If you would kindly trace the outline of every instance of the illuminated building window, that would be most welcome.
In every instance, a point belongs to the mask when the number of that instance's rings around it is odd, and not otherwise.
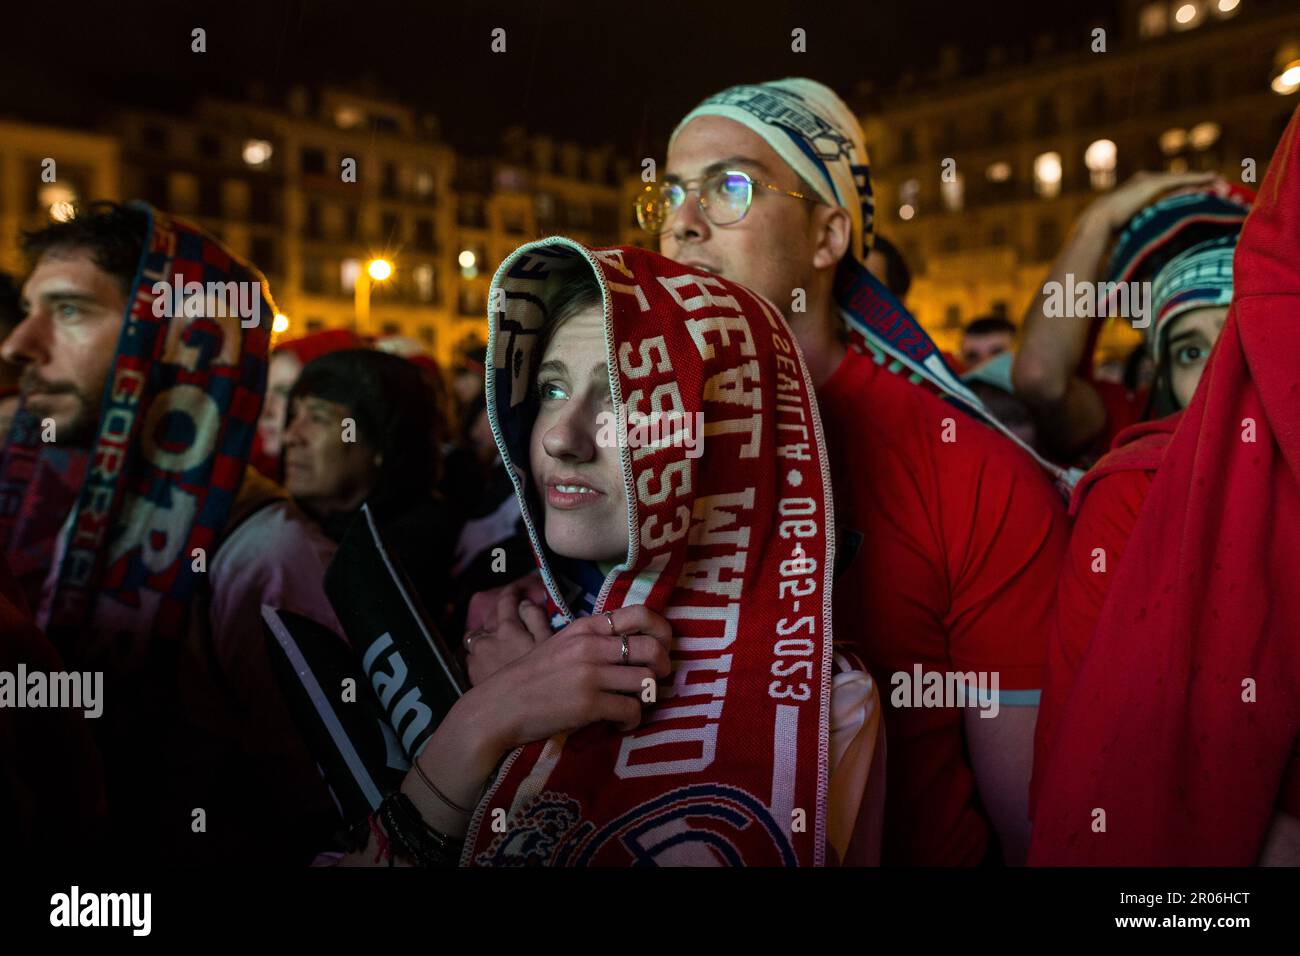
[[[347,258],[340,261],[340,286],[343,291],[349,293],[354,291],[360,271],[361,263],[357,258]]]
[[[1139,19],[1139,34],[1143,39],[1152,38],[1164,35],[1168,31],[1169,14],[1167,4],[1163,2],[1153,2],[1142,8]]]
[[[1099,139],[1090,144],[1085,152],[1085,165],[1089,171],[1090,183],[1093,189],[1100,190],[1112,188],[1116,182],[1117,148],[1115,143],[1108,139]]]
[[[1181,128],[1172,128],[1162,133],[1159,139],[1159,145],[1163,154],[1170,156],[1177,154],[1185,148],[1188,140],[1187,131]]]
[[[951,181],[941,181],[940,188],[941,199],[946,209],[953,212],[961,211],[964,204],[964,181],[961,173],[954,173]]]
[[[1195,28],[1203,21],[1202,11],[1198,3],[1187,0],[1180,2],[1176,0],[1173,13],[1173,28],[1180,31]]]
[[[250,139],[245,141],[242,150],[242,158],[245,164],[253,168],[265,168],[269,165],[273,152],[272,144],[268,141],[260,139]]]
[[[986,166],[986,177],[990,182],[999,183],[1003,183],[1010,180],[1012,173],[1012,168],[1009,162],[1003,161],[996,161]]]
[[[1188,133],[1188,140],[1193,150],[1202,151],[1208,149],[1217,142],[1221,134],[1221,127],[1216,122],[1204,122],[1192,127]]]
[[[1040,154],[1035,158],[1033,167],[1034,187],[1036,194],[1045,199],[1052,199],[1059,195],[1061,187],[1062,171],[1061,155],[1057,152],[1053,151]]]
[[[412,272],[418,300],[422,302],[433,302],[435,288],[434,281],[434,268],[426,263],[415,267]]]
[[[899,217],[904,220],[911,220],[916,214],[919,200],[920,184],[918,179],[908,179],[901,185],[899,193],[900,204],[899,209]]]

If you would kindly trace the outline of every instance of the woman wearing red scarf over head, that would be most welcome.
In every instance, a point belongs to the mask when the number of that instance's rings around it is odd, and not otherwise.
[[[421,850],[430,827],[434,851],[463,834],[466,865],[818,865],[829,862],[872,862],[878,857],[882,760],[878,696],[870,677],[831,651],[831,599],[834,541],[829,469],[811,380],[788,326],[774,306],[740,286],[636,248],[591,250],[554,237],[524,246],[505,260],[494,279],[487,390],[493,433],[510,471],[546,589],[553,635],[542,621],[535,646],[479,680],[440,725],[402,789],[425,807],[381,807],[370,848],[420,862],[447,862],[447,854]],[[466,639],[471,658],[501,636],[471,632]],[[494,741],[457,761],[458,741],[476,736]],[[552,669],[564,654],[587,653],[586,666]],[[453,836],[438,827],[455,804],[463,809]],[[494,777],[472,766],[492,766],[505,757]]]
[[[1300,116],[1298,111],[1284,134],[1237,245],[1232,308],[1196,394],[1169,435],[1121,562],[1108,568],[1113,584],[1046,753],[1036,771],[1036,801],[1031,864],[1170,865],[1243,865],[1296,860],[1297,798],[1295,748],[1300,722],[1300,656],[1297,652],[1300,595],[1290,578],[1299,559],[1296,532],[1300,527],[1300,397],[1294,371],[1300,331],[1294,320],[1300,287]]]

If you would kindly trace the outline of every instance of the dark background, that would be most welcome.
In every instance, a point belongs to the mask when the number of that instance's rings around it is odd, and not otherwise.
[[[292,85],[333,84],[373,91],[437,115],[445,138],[463,151],[489,152],[509,124],[590,145],[607,142],[632,155],[659,154],[673,125],[701,97],[731,84],[800,74],[824,81],[853,101],[864,80],[887,92],[909,71],[921,76],[937,67],[941,45],[959,46],[965,64],[978,68],[990,46],[1005,47],[1013,60],[1044,32],[1086,47],[1090,25],[1115,22],[1120,0],[1044,0],[1038,3],[916,0],[693,2],[596,2],[592,0],[491,0],[457,3],[440,0],[272,0],[220,3],[150,2],[57,3],[19,0],[0,11],[0,111],[31,120],[93,128],[113,105],[145,106],[184,112],[199,94],[244,97],[257,88],[273,103]],[[490,52],[490,31],[499,26],[507,31],[507,53]],[[207,30],[207,53],[190,52],[192,28]],[[808,53],[790,51],[793,28],[806,29]]]

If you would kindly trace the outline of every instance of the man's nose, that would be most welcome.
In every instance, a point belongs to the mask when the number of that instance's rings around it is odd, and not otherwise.
[[[669,233],[674,241],[679,244],[690,241],[699,242],[706,241],[710,235],[710,225],[701,208],[699,192],[691,189],[671,220]]]
[[[543,447],[547,454],[556,459],[582,462],[591,461],[595,457],[596,444],[592,432],[589,411],[579,401],[569,401],[558,419],[553,422],[543,435]]]
[[[21,366],[46,364],[50,356],[50,351],[48,338],[49,324],[39,313],[32,313],[22,320],[12,331],[0,346],[0,357],[12,364]]]

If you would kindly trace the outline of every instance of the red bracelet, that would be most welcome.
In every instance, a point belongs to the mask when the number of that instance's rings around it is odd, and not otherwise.
[[[374,836],[377,848],[377,852],[373,862],[378,863],[383,859],[387,859],[392,866],[392,853],[389,839],[378,822],[376,815],[372,813],[368,818],[371,832]]]

